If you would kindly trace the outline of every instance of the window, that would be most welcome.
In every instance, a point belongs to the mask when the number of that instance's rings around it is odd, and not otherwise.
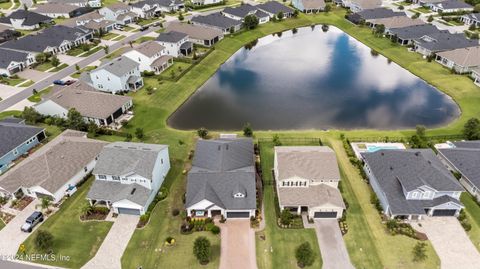
[[[104,175],[98,175],[98,178],[101,179],[106,179],[106,176]]]
[[[413,192],[412,194],[412,198],[417,198],[417,192]]]
[[[112,176],[112,179],[118,181],[120,181],[120,177],[118,176]]]
[[[87,172],[88,171],[87,167],[84,167],[84,171]]]
[[[284,181],[282,181],[282,186],[286,186],[286,182]]]

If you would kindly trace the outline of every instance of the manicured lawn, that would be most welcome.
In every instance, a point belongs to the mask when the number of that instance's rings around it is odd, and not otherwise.
[[[164,19],[160,17],[156,18],[146,19],[143,19],[137,23],[137,24],[142,26],[153,23],[158,22],[160,22]],[[127,31],[126,29],[125,31]]]
[[[42,94],[43,95],[48,94],[53,88],[53,86],[50,86],[40,91],[35,94],[34,94],[29,97],[28,98],[29,101],[37,103],[41,101]]]
[[[26,81],[26,79],[19,77],[14,78],[10,78],[2,77],[1,80],[3,83],[3,84],[11,86],[15,86],[21,83]]]
[[[95,66],[86,66],[86,67],[82,69],[78,72],[73,73],[71,76],[71,77],[75,78],[79,78],[81,75],[81,73],[87,72],[95,69],[97,67]]]
[[[49,72],[57,72],[69,66],[67,65],[69,64],[64,63],[61,63],[61,64],[53,69],[49,70]]]
[[[0,3],[0,9],[5,9],[5,10],[9,9],[12,5],[11,1],[8,0],[5,2]]]
[[[19,111],[13,110],[15,111],[6,111],[0,112],[0,120],[1,120],[5,118],[13,116],[18,117],[20,117],[22,113],[23,112]]]
[[[77,56],[83,53],[85,53],[85,51],[81,48],[79,47],[75,47],[77,48],[70,49],[67,53],[67,55],[72,56]]]
[[[174,63],[168,68],[162,72],[159,76],[165,79],[172,79],[176,78],[185,70],[192,65],[190,63],[175,61],[174,59]]]
[[[97,251],[111,227],[113,222],[98,221],[82,222],[79,219],[82,207],[87,203],[86,196],[90,186],[94,178],[90,178],[87,182],[80,187],[75,195],[62,204],[61,209],[43,223],[39,230],[46,230],[52,233],[54,237],[53,253],[61,254],[65,256],[70,256],[70,261],[37,261],[41,263],[54,266],[73,268],[80,268],[95,255]],[[37,229],[24,243],[28,253],[42,253],[42,251],[36,250],[33,241],[38,231]]]
[[[101,37],[101,39],[107,40],[111,40],[117,37],[117,36],[121,36],[119,34],[115,34],[115,33],[110,32]]]
[[[46,62],[41,64],[40,64],[34,67],[35,70],[45,72],[50,69],[54,67],[53,66],[50,62]]]
[[[465,206],[465,208],[466,214],[470,224],[472,225],[472,229],[468,232],[467,232],[472,242],[479,251],[480,251],[480,209],[479,205],[475,202],[473,197],[468,193],[463,193],[461,197],[461,201]]]
[[[155,37],[147,36],[143,36],[141,37],[136,40],[135,39],[135,43],[141,44],[142,43],[146,42],[147,41],[151,41],[156,39]]]
[[[18,86],[21,87],[28,87],[34,84],[35,84],[35,82],[31,80],[28,80],[28,81]]]
[[[103,6],[107,6],[120,2],[117,0],[102,0],[102,4]]]
[[[420,7],[418,8],[412,9],[412,11],[417,11],[421,13],[430,13],[433,11],[431,10],[427,7]]]

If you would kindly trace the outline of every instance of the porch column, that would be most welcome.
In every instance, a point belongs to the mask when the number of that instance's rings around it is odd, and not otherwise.
[[[301,206],[298,206],[297,210],[297,214],[300,215],[301,215]]]
[[[210,219],[212,217],[211,212],[211,210],[207,210],[207,215]]]
[[[412,215],[409,215],[408,218],[409,222],[412,218]]]

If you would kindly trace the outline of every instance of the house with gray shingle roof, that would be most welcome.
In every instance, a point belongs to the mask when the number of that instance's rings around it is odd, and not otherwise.
[[[408,149],[406,150],[381,150],[374,152],[362,154],[364,161],[364,169],[369,179],[370,184],[377,196],[383,209],[384,214],[392,218],[396,217],[401,218],[416,219],[420,219],[425,216],[457,216],[464,207],[459,200],[461,194],[464,190],[460,184],[434,153],[431,149]]]
[[[114,21],[119,24],[123,25],[127,25],[128,24],[133,23],[138,16],[137,14],[131,11],[132,7],[125,4],[126,3],[119,2],[99,9],[99,13],[104,16],[106,20]]]
[[[340,174],[335,153],[331,148],[324,146],[281,146],[274,148],[274,172],[279,205],[281,210],[287,209],[294,213],[299,215],[305,212],[310,219],[328,218],[341,218],[346,207],[341,194],[337,187],[340,180]]]
[[[258,18],[259,24],[267,23],[270,19],[270,16],[266,13],[259,9],[255,6],[248,4],[243,4],[237,7],[226,7],[222,12],[223,15],[227,17],[238,21],[242,21],[242,23],[246,16],[251,15],[252,15]]]
[[[0,195],[11,197],[16,197],[25,195],[35,198],[49,197],[53,203],[59,202],[65,195],[66,191],[69,187],[74,186],[84,179],[92,170],[96,163],[96,159],[106,142],[90,139],[86,137],[87,133],[69,130],[67,130],[33,153],[26,159],[16,165],[0,177]]]
[[[173,57],[167,54],[167,51],[165,47],[154,41],[147,41],[135,47],[131,50],[122,55],[138,63],[141,72],[146,72],[144,71],[159,73],[163,72],[166,69],[173,64]]]
[[[170,31],[168,32],[164,32],[159,35],[156,40],[159,44],[166,48],[166,53],[171,56],[176,57],[186,56],[193,52],[193,43],[188,40],[188,36],[186,33],[175,31]]]
[[[248,218],[255,216],[256,206],[256,177],[253,142],[251,139],[227,139],[223,138],[215,140],[200,140],[197,144],[191,170],[189,171],[187,179],[186,208],[188,216],[193,217],[212,217],[222,215],[226,218]]]
[[[95,181],[90,188],[87,198],[91,204],[104,204],[109,208],[113,208],[115,214],[124,214],[143,215],[147,211],[148,207],[157,194],[168,173],[170,166],[168,146],[166,145],[122,142],[115,142],[104,147],[99,156],[98,160],[92,173],[95,177]]]
[[[309,13],[316,13],[324,10],[326,5],[325,1],[323,0],[292,0],[292,5],[299,10],[308,14]]]
[[[447,0],[445,1],[428,4],[427,5],[432,11],[437,12],[447,13],[460,12],[464,12],[473,11],[473,6],[469,4],[462,1],[454,0]]]
[[[85,7],[100,8],[102,4],[102,1],[100,0],[48,0],[49,3],[64,3],[77,6],[80,7]]]
[[[40,143],[46,136],[43,128],[34,127],[34,126],[25,125],[23,121],[14,121],[18,118],[6,118],[0,122],[0,174],[4,173],[14,161]]]
[[[402,45],[408,45],[412,43],[412,40],[420,38],[426,35],[438,33],[449,33],[448,30],[439,30],[436,26],[429,24],[421,24],[419,25],[415,25],[399,28],[390,29],[389,34],[390,38],[395,39]]]
[[[174,31],[183,33],[188,35],[188,40],[193,43],[208,47],[212,46],[223,38],[224,36],[223,32],[217,29],[212,28],[199,25],[195,25],[186,23],[174,22],[170,22],[166,30],[167,32]]]
[[[35,12],[28,11],[21,9],[19,9],[11,13],[9,16],[0,18],[0,24],[10,26],[16,29],[23,30],[34,30],[40,28],[40,26],[44,24],[48,24],[52,22],[51,18]]]
[[[191,22],[195,25],[199,25],[208,27],[221,30],[224,34],[228,34],[232,32],[236,32],[240,30],[242,26],[242,22],[240,21],[225,17],[221,13],[217,12],[218,13],[213,13],[208,15],[202,16],[196,16],[191,19]]]
[[[359,24],[366,21],[366,20],[375,19],[394,17],[401,16],[405,16],[405,12],[399,12],[389,9],[382,7],[378,7],[380,8],[369,9],[361,11],[356,13],[352,13],[347,15],[347,19],[356,24]]]
[[[92,11],[92,9],[88,7],[80,7],[64,3],[48,3],[44,4],[36,6],[35,12],[46,16],[52,18],[73,18]]]
[[[266,2],[255,6],[255,7],[264,12],[268,14],[271,18],[278,15],[281,11],[283,13],[284,17],[284,18],[288,18],[292,16],[293,16],[294,11],[295,10],[291,8],[280,3],[276,1],[268,1]]]
[[[425,56],[429,56],[434,54],[438,52],[457,49],[462,48],[474,47],[479,45],[479,40],[467,39],[463,33],[453,34],[446,32],[438,32],[425,35],[419,38],[413,39],[414,46],[414,50],[419,53]]]
[[[467,191],[475,197],[480,198],[480,194],[479,190],[480,186],[480,141],[460,141],[456,142],[448,142],[443,145],[449,145],[446,147],[435,145],[438,151],[438,156],[450,170],[460,173],[461,177],[459,181]]]
[[[458,73],[462,74],[467,73],[471,73],[473,69],[480,67],[480,45],[475,47],[463,48],[447,51],[440,52],[436,54],[436,61],[448,68],[453,70]]]
[[[480,13],[469,13],[471,14],[466,14],[461,16],[461,18],[460,18],[462,22],[467,25],[472,25],[473,23],[476,27],[480,26]]]
[[[34,63],[35,63],[35,59],[34,54],[27,52],[15,51],[7,49],[0,48],[0,75],[9,76],[21,71],[28,67]]]

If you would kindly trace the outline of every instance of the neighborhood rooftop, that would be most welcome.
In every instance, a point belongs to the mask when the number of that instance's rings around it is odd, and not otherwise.
[[[9,24],[11,24],[11,19],[16,20],[20,20],[25,19],[22,23],[22,25],[28,26],[32,26],[36,25],[40,23],[46,22],[51,20],[51,18],[35,12],[27,11],[23,9],[18,9],[10,14],[9,16],[3,17],[0,18],[0,23]]]
[[[173,22],[168,25],[167,30],[168,31],[172,31],[181,32],[186,34],[190,37],[194,39],[205,40],[210,40],[223,35],[223,34],[220,30],[214,29],[208,27],[197,25],[188,24],[175,22]]]
[[[237,17],[244,18],[245,16],[253,14],[258,17],[264,17],[268,16],[267,14],[260,10],[255,6],[248,4],[244,4],[237,7],[226,7],[223,11],[223,13],[229,14],[233,15]]]
[[[23,143],[34,136],[43,131],[43,129],[36,127],[18,123],[9,122],[8,119],[5,121],[0,121],[0,157],[2,157],[19,146],[19,145]]]
[[[175,31],[169,31],[171,32],[166,32],[162,33],[158,36],[156,40],[161,42],[176,43],[180,41],[188,36],[187,34]]]
[[[156,54],[166,48],[157,42],[153,41],[147,41],[143,43],[133,49],[144,55],[148,57],[152,57]]]
[[[405,12],[396,12],[390,9],[389,9],[382,7],[381,8],[377,8],[364,10],[357,13],[362,18],[366,20],[373,19],[385,18],[401,16],[405,16]]]
[[[462,34],[453,34],[446,32],[438,32],[434,33],[428,34],[420,38],[415,39],[415,42],[424,48],[433,51],[450,50],[454,49],[478,46],[479,44],[478,40],[472,40],[468,39]]]
[[[28,55],[28,53],[24,52],[10,50],[8,49],[0,48],[0,68],[8,68],[12,61],[13,62],[24,62]]]
[[[454,148],[438,149],[441,154],[452,164],[457,170],[477,187],[480,186],[480,149],[478,146],[480,143],[472,143],[469,145],[473,145],[473,147],[460,147]]]
[[[449,60],[454,62],[459,65],[464,66],[479,66],[480,64],[480,46],[478,46],[474,47],[462,48],[448,51],[440,52],[437,55],[443,58],[445,58]]]
[[[92,71],[91,71],[93,74],[96,70],[100,70],[102,69],[107,71],[117,76],[122,76],[128,73],[133,69],[137,68],[139,65],[138,63],[132,60],[127,57],[122,56],[111,60]]]
[[[257,7],[259,9],[272,14],[276,14],[275,15],[281,12],[285,13],[283,14],[293,13],[294,11],[293,9],[282,4],[276,1],[269,1],[258,5],[254,7]]]
[[[423,36],[439,32],[448,33],[448,30],[439,30],[436,26],[429,24],[421,24],[419,25],[415,25],[399,28],[392,29],[390,30],[390,34],[394,35],[401,39],[408,40],[423,37]]]
[[[204,16],[196,16],[191,19],[192,22],[195,22],[201,24],[208,25],[224,29],[227,29],[241,24],[241,21],[233,20],[235,19],[228,18],[219,13],[214,13]]]
[[[371,23],[376,24],[381,24],[385,26],[386,28],[390,29],[397,28],[401,28],[416,25],[420,25],[425,24],[422,20],[418,19],[412,19],[406,16],[394,16],[396,17],[392,17],[375,19],[370,20]]]

